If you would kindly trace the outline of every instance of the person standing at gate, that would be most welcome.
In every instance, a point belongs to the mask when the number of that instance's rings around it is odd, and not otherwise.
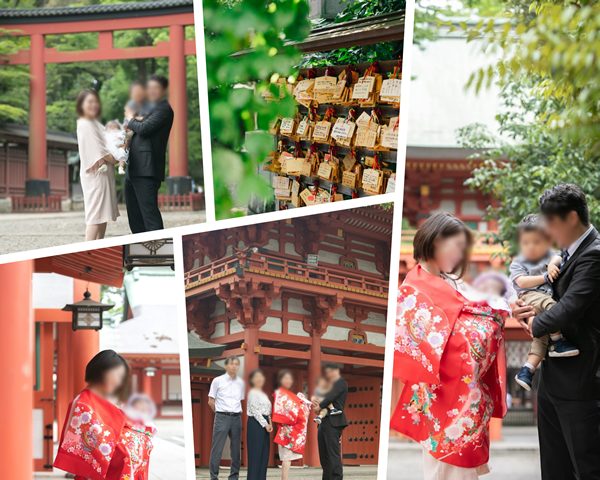
[[[85,236],[87,240],[95,240],[104,238],[108,221],[115,221],[119,215],[115,182],[114,167],[117,161],[110,152],[105,139],[105,127],[98,121],[101,114],[101,104],[99,95],[95,90],[87,89],[80,92],[76,100],[77,124],[77,137],[81,167],[79,171],[84,203],[86,231]]]
[[[265,380],[265,376],[262,370],[256,369],[250,373],[248,380],[251,388],[248,393],[247,408],[247,413],[248,417],[247,426],[248,469],[247,480],[266,480],[270,449],[270,434],[273,430],[271,419],[272,409],[272,404],[264,390]]]
[[[315,399],[312,403],[316,414],[332,405],[336,411],[342,412],[341,414],[333,415],[328,415],[323,418],[318,431],[318,446],[321,465],[323,471],[322,480],[336,480],[343,479],[343,469],[340,444],[343,430],[348,424],[344,411],[346,399],[348,394],[348,385],[341,375],[341,371],[339,366],[335,364],[329,364],[324,367],[323,371],[325,378],[331,383],[331,389],[320,402]]]
[[[227,438],[230,438],[231,466],[229,480],[238,480],[241,461],[242,405],[245,393],[245,385],[243,380],[238,377],[240,362],[237,357],[228,357],[225,361],[225,367],[226,373],[216,378],[212,381],[208,396],[208,404],[215,414],[209,467],[211,480],[218,480],[220,463],[224,446]]]
[[[166,156],[166,151],[168,140],[173,122],[174,113],[167,100],[168,81],[164,76],[152,75],[147,83],[147,95],[150,106],[150,112],[141,119],[135,117],[136,113],[130,105],[125,106],[125,118],[128,128],[135,133],[131,140],[129,159],[127,166],[125,186],[125,197],[130,229],[134,233],[164,229],[163,222],[158,205],[158,191],[165,178]]]

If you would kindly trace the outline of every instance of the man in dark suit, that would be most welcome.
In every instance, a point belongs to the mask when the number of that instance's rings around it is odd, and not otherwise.
[[[553,282],[553,295],[557,303],[550,309],[529,320],[529,329],[536,338],[559,331],[580,350],[580,355],[568,358],[547,357],[543,362],[538,397],[538,421],[542,474],[543,480],[600,480],[600,399],[597,374],[600,364],[600,235],[590,223],[586,197],[577,185],[561,184],[543,193],[540,199],[540,208],[551,236],[562,250],[563,261],[561,265],[559,278]]]
[[[137,233],[162,229],[164,228],[160,211],[158,207],[158,192],[161,184],[165,177],[165,164],[167,144],[174,117],[173,111],[167,100],[168,81],[164,76],[152,75],[147,83],[147,94],[150,105],[148,113],[140,119],[134,117],[135,112],[127,106],[125,110],[125,117],[129,129],[134,132],[131,142],[125,182],[125,197],[129,222],[132,233]]]
[[[331,403],[335,409],[336,413],[332,415],[331,412],[322,420],[318,430],[318,445],[320,461],[323,472],[322,480],[334,480],[343,479],[343,469],[340,445],[342,431],[348,424],[344,411],[348,390],[348,385],[341,375],[340,367],[337,365],[329,364],[324,367],[324,376],[332,385],[331,389],[320,403],[315,401],[313,404],[316,410],[327,409]]]

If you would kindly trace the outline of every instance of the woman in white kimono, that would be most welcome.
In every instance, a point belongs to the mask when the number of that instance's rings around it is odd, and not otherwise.
[[[84,90],[78,95],[76,106],[78,116],[77,125],[77,134],[81,167],[80,172],[80,178],[84,199],[86,231],[86,240],[94,240],[104,238],[108,221],[115,221],[119,215],[117,200],[114,170],[114,166],[117,162],[111,154],[106,144],[103,125],[98,121],[101,111],[100,99],[97,92],[93,90]]]

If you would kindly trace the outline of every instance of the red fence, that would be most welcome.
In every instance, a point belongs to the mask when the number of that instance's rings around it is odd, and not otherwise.
[[[163,194],[159,195],[159,208],[163,211],[196,211],[204,209],[204,194],[200,193],[188,193],[190,194],[174,195]]]
[[[14,196],[11,197],[12,205],[12,211],[16,213],[27,213],[50,212],[61,212],[61,196],[57,195],[51,195],[47,197],[45,196],[38,197]]]

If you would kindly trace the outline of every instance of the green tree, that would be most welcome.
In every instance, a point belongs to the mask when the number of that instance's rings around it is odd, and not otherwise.
[[[29,81],[29,75],[26,67],[18,66],[13,67],[2,65],[0,68],[0,122],[13,121],[19,121],[23,122],[27,119],[28,95],[21,87],[23,84],[27,85]],[[4,56],[16,53],[26,46],[26,42],[23,38],[11,36],[9,31],[0,31],[0,60]]]
[[[292,115],[295,109],[294,99],[287,92],[279,102],[267,102],[263,95],[267,91],[276,96],[280,96],[280,90],[272,81],[294,75],[301,58],[298,50],[288,43],[303,40],[309,34],[308,6],[305,0],[243,0],[233,3],[216,0],[204,0],[204,12],[207,70],[216,215],[220,218],[231,216],[235,205],[246,205],[253,195],[265,197],[271,195],[271,189],[265,180],[257,173],[259,166],[273,149],[273,138],[267,131],[277,118]]]
[[[552,102],[539,112],[537,119],[558,134],[568,135],[580,144],[587,144],[596,153],[600,148],[600,63],[597,56],[600,51],[600,3],[595,0],[513,0],[506,5],[501,25],[493,19],[482,21],[468,32],[471,39],[483,38],[486,52],[501,52],[502,59],[474,73],[470,83],[477,88],[493,79],[499,81],[503,85],[517,81],[530,85],[535,95]]]
[[[558,135],[542,122],[531,120],[532,116],[539,117],[549,108],[548,104],[557,101],[544,99],[532,94],[530,88],[515,82],[506,86],[502,91],[503,111],[497,117],[500,127],[498,137],[481,125],[472,125],[462,128],[459,133],[459,141],[463,147],[476,149],[480,152],[473,159],[475,167],[466,187],[477,189],[489,195],[497,201],[488,208],[487,217],[498,221],[499,231],[493,234],[495,240],[509,247],[511,255],[516,252],[516,226],[524,216],[539,210],[538,198],[547,188],[560,182],[577,183],[587,193],[592,219],[600,219],[600,158],[590,156],[588,145],[577,142],[565,135]]]

